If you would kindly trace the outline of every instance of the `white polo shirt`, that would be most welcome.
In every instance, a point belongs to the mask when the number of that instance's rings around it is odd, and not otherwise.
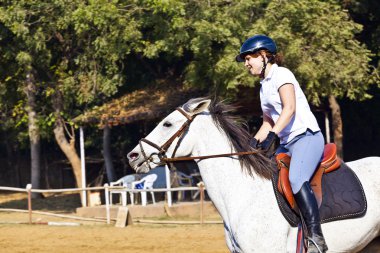
[[[316,119],[310,108],[306,98],[300,86],[293,73],[288,68],[280,67],[276,64],[273,64],[266,78],[261,80],[260,99],[263,113],[273,120],[274,123],[276,123],[282,111],[282,104],[278,90],[283,85],[289,83],[294,85],[296,101],[296,111],[291,121],[278,135],[280,139],[280,143],[283,144],[290,142],[294,137],[305,132],[308,128],[314,132],[320,130]]]

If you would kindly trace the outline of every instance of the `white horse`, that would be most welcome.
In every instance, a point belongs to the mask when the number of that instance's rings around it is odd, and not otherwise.
[[[203,159],[196,159],[209,195],[224,221],[226,242],[230,252],[258,252],[262,253],[277,252],[295,252],[297,229],[290,226],[281,213],[277,204],[270,178],[273,166],[269,166],[266,159],[260,155],[236,156]],[[156,167],[160,156],[165,155],[171,157],[174,151],[175,157],[192,156],[199,156],[237,152],[250,149],[248,145],[249,133],[234,123],[234,119],[225,112],[227,106],[220,103],[212,105],[210,99],[191,99],[178,110],[174,111],[161,121],[155,129],[128,154],[131,166],[138,172],[146,172],[150,169]],[[368,207],[366,214],[362,218],[349,219],[322,224],[322,229],[330,252],[358,252],[380,234],[380,157],[367,157],[347,164],[358,176],[365,191]]]

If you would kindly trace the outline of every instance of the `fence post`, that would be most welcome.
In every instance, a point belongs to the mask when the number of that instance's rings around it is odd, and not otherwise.
[[[204,222],[204,184],[205,183],[201,182],[197,184],[200,189],[200,222],[203,226]]]
[[[166,192],[167,196],[167,203],[170,208],[172,205],[172,192],[170,190],[171,186],[170,171],[168,166],[166,163],[165,168],[165,172],[166,184],[166,188],[169,190]]]
[[[29,220],[29,224],[32,224],[32,203],[31,192],[32,186],[31,184],[27,184],[26,188],[28,196],[28,206]]]
[[[109,194],[109,187],[108,183],[105,183],[104,185],[105,189],[105,193],[106,209],[106,214],[107,224],[110,224],[110,207],[109,202],[110,204],[109,197],[110,197]]]

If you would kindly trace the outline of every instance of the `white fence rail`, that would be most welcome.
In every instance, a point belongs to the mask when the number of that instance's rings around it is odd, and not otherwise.
[[[131,189],[123,187],[117,186],[110,186],[106,183],[103,187],[95,187],[77,188],[55,189],[33,189],[31,184],[29,184],[24,188],[6,187],[0,186],[0,191],[26,192],[28,195],[28,206],[29,220],[29,224],[32,224],[32,202],[31,193],[49,193],[76,192],[91,191],[100,190],[104,190],[105,196],[106,218],[107,224],[110,224],[110,198],[109,190],[122,190],[129,193],[150,192],[165,192],[188,191],[200,191],[200,206],[201,210],[200,219],[200,223],[203,224],[204,223],[203,214],[204,198],[204,194],[205,188],[203,183],[199,183],[197,187],[181,187],[173,188],[143,189]]]

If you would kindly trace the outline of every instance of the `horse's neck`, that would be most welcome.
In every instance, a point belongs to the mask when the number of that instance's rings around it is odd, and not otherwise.
[[[209,195],[222,216],[230,215],[233,210],[237,211],[256,207],[259,200],[259,195],[268,194],[271,190],[271,181],[262,179],[255,174],[253,178],[242,171],[238,157],[233,158],[227,157],[219,158],[205,159],[198,162],[202,178],[204,181]],[[218,129],[214,124],[208,124],[208,126],[199,129],[197,143],[193,150],[194,155],[203,155],[229,153],[234,152],[232,147],[225,134]],[[261,207],[266,205],[272,200],[263,199],[264,203],[259,203]],[[256,206],[253,202],[255,200]]]

